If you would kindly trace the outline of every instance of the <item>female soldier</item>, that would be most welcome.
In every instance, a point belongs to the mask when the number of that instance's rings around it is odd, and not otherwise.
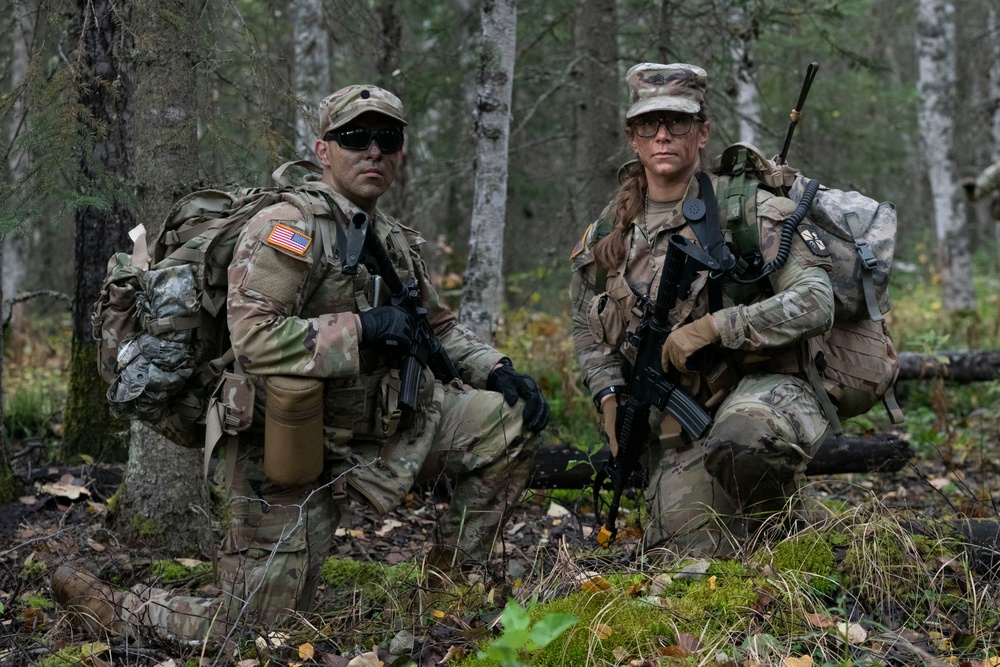
[[[675,375],[675,382],[710,413],[714,420],[703,437],[694,441],[667,412],[652,409],[647,456],[651,521],[644,536],[647,547],[666,546],[686,555],[730,553],[753,525],[782,508],[797,486],[806,464],[823,439],[829,424],[814,390],[802,371],[802,341],[827,330],[833,322],[834,302],[826,253],[802,233],[793,236],[789,259],[767,279],[749,285],[735,281],[730,273],[710,279],[707,271],[686,275],[670,314],[671,332],[662,348],[662,367]],[[705,247],[713,222],[725,241],[719,248],[730,259],[732,236],[724,216],[706,215],[699,224],[685,203],[701,199],[709,207],[718,207],[715,192],[719,177],[703,173],[700,155],[710,138],[711,124],[705,107],[706,71],[693,65],[639,63],[625,77],[631,95],[624,133],[637,159],[621,169],[618,193],[573,251],[574,342],[585,384],[590,389],[613,455],[617,453],[616,415],[624,402],[636,349],[625,332],[635,331],[645,303],[655,298],[669,237],[677,233]],[[743,207],[747,222],[756,226],[764,261],[775,257],[784,220],[795,210],[795,202],[762,190]]]

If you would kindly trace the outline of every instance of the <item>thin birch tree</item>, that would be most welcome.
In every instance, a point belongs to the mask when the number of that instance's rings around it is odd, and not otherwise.
[[[946,312],[975,311],[975,302],[967,225],[953,158],[954,132],[954,105],[956,92],[955,7],[947,0],[919,0],[916,36],[916,52],[918,63],[918,88],[920,95],[918,119],[932,200],[942,284],[942,306]]]
[[[485,341],[491,341],[496,330],[504,292],[503,257],[511,107],[516,39],[516,0],[483,0],[481,11],[481,47],[477,97],[475,109],[476,147],[474,200],[469,241],[469,252],[459,319]]]
[[[331,90],[331,82],[329,36],[323,21],[323,0],[295,0],[292,4],[292,23],[294,46],[293,74],[296,97],[299,101],[296,112],[295,125],[295,146],[297,154],[304,160],[312,157],[315,135],[310,109],[315,107]]]

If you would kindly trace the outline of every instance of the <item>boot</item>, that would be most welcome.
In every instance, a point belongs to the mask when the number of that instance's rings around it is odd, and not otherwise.
[[[117,606],[117,597],[110,586],[87,572],[75,568],[69,565],[63,564],[58,567],[50,578],[50,585],[55,601],[68,612],[72,623],[96,635],[103,635],[112,631],[112,624],[118,619]]]

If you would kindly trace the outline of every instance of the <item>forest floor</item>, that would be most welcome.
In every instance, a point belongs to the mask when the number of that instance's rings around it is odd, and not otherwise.
[[[42,464],[31,451],[14,451],[16,471],[25,482],[23,496],[16,502],[0,508],[0,603],[5,609],[0,618],[0,665],[31,664],[61,647],[78,646],[94,639],[74,634],[61,611],[43,604],[25,607],[22,601],[50,597],[47,575],[63,562],[75,563],[104,576],[122,566],[122,552],[101,524],[106,501],[115,492],[122,473],[122,465],[92,465],[69,468]],[[876,499],[885,506],[912,515],[947,518],[956,516],[997,517],[1000,485],[994,462],[972,466],[948,465],[939,460],[916,460],[900,472],[880,474],[855,474],[810,480],[812,495],[857,507]],[[575,503],[566,492],[533,491],[516,511],[503,536],[504,559],[493,563],[492,577],[503,592],[528,572],[550,574],[566,553],[585,557],[603,551],[605,556],[593,556],[594,561],[627,563],[634,555],[638,540],[625,530],[614,552],[597,550],[592,537],[593,516],[586,492]],[[446,503],[430,487],[410,493],[404,505],[382,518],[362,507],[353,507],[351,529],[335,538],[331,555],[341,558],[390,564],[420,563],[429,546],[435,519]],[[419,666],[441,664],[451,652],[482,635],[484,622],[442,623],[420,638]],[[128,653],[105,660],[96,659],[89,664],[181,664],[168,648],[149,648],[139,652]],[[303,664],[346,665],[350,656],[339,655],[344,637],[333,642],[315,642],[313,658]],[[128,551],[129,568],[146,569],[158,554]],[[930,632],[922,638],[929,656],[934,654]],[[2,648],[6,645],[18,647],[7,654]]]

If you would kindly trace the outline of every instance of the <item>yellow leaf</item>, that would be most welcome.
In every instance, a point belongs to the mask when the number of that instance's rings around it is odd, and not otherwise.
[[[613,633],[612,628],[606,624],[598,623],[594,623],[591,627],[592,632],[601,640],[607,640]]]
[[[600,575],[589,578],[581,584],[581,589],[585,592],[595,592],[609,591],[611,587],[610,583]]]
[[[811,656],[806,655],[798,658],[790,656],[784,658],[783,663],[784,667],[812,667],[813,663]]]
[[[717,575],[712,575],[714,576],[709,577],[708,581],[709,587],[713,591],[716,587]]]
[[[93,643],[88,643],[81,646],[81,654],[85,657],[96,657],[110,649],[108,644],[101,642],[91,642]]]
[[[309,643],[304,643],[299,646],[298,650],[299,654],[299,658],[303,660],[311,660],[314,656],[315,651],[313,645]]]
[[[635,583],[626,590],[625,593],[626,596],[633,597],[637,595],[642,591],[643,587],[641,583]]]
[[[440,619],[445,617],[445,612],[438,610],[433,610],[432,615],[436,618]]]

